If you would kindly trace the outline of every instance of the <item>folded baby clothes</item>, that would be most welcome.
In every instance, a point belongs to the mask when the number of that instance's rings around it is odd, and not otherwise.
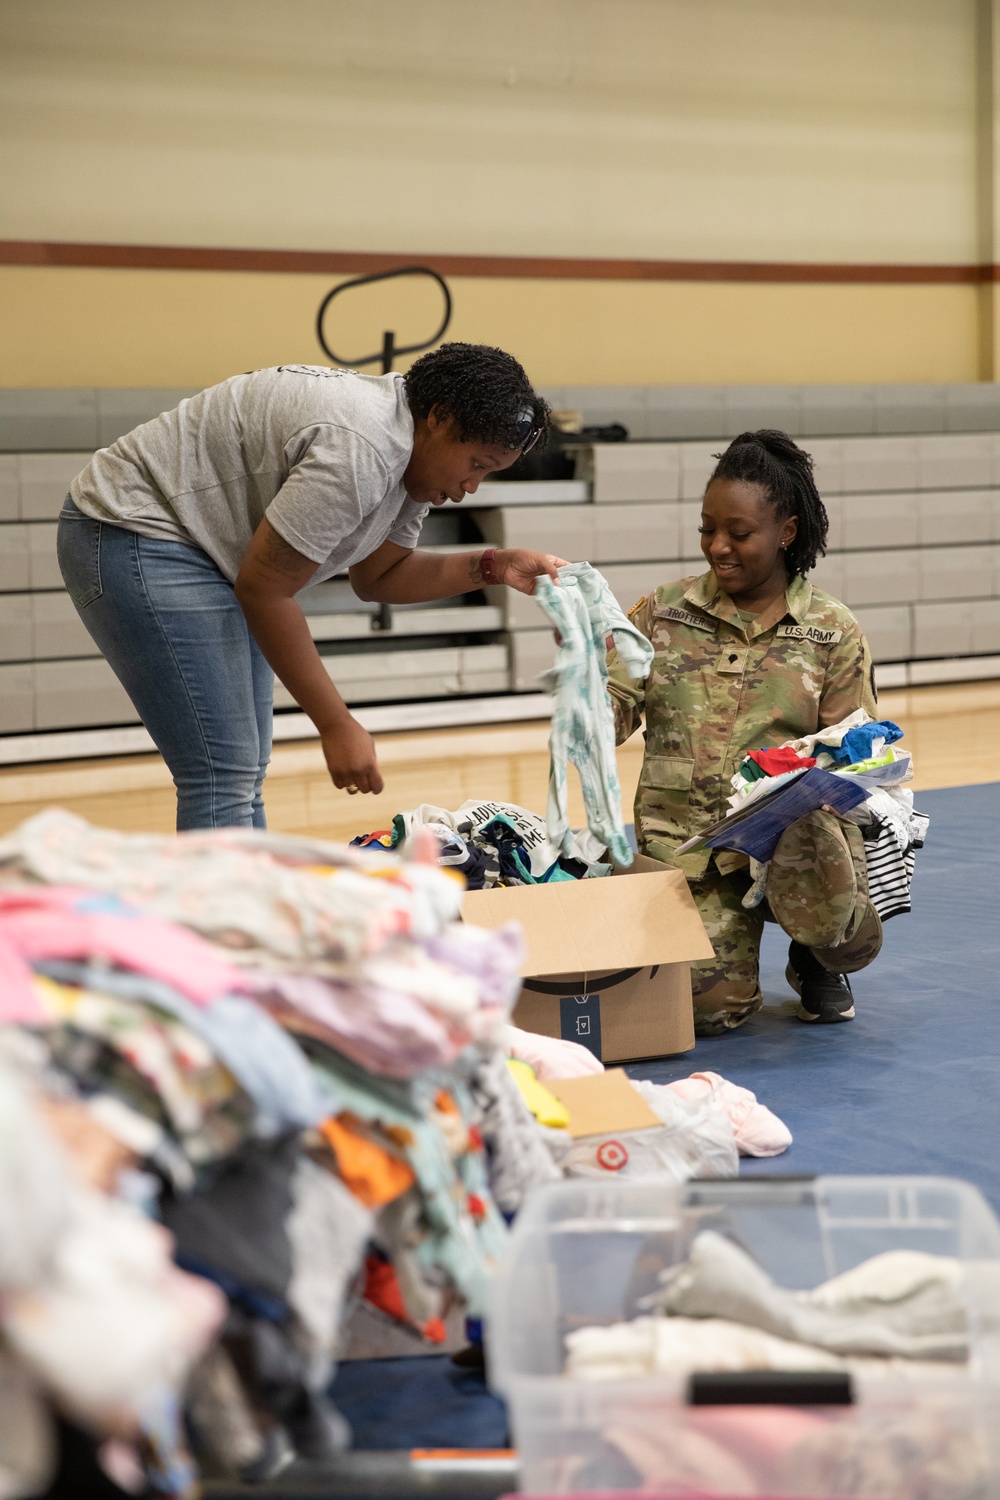
[[[480,847],[483,842],[480,837],[481,830],[501,818],[527,852],[531,875],[539,880],[558,857],[560,850],[550,842],[545,820],[530,810],[512,803],[481,799],[469,799],[453,811],[426,804],[398,814],[394,820],[394,826],[399,832],[399,843],[409,837],[417,826],[431,826],[441,835],[443,830],[451,830],[472,847]]]
[[[428,825],[437,836],[439,845],[436,863],[443,868],[450,869],[464,878],[467,890],[481,890],[491,882],[492,868],[486,851],[472,843],[468,843],[461,835],[440,824]]]
[[[551,1080],[590,1075],[603,1072],[603,1065],[590,1049],[578,1043],[556,1037],[551,1037],[523,1030],[509,1024],[503,1031],[503,1044],[508,1055],[529,1064],[539,1080]]]
[[[768,774],[764,768],[754,760],[748,757],[741,763],[736,775],[732,779],[732,784],[736,790],[740,790],[744,784],[751,784],[766,778]]]
[[[442,1131],[433,1074],[408,1083],[370,1076],[337,1055],[318,1048],[314,1053],[314,1066],[335,1097],[335,1113],[349,1114],[390,1138],[415,1174],[419,1190],[418,1225],[399,1242],[402,1247],[408,1239],[422,1276],[438,1287],[449,1280],[470,1308],[470,1315],[479,1316],[485,1306],[490,1268],[505,1244],[506,1231],[489,1184],[484,1144],[489,1130],[470,1128],[478,1111],[455,1069],[445,1077],[460,1113],[451,1115],[451,1139]],[[540,1129],[523,1104],[501,1056],[493,1052],[489,1059],[498,1088],[526,1119],[531,1132]],[[381,1210],[380,1219],[398,1204],[406,1204],[411,1195],[404,1194]],[[478,1059],[470,1055],[467,1072],[474,1076]],[[394,1247],[393,1258],[398,1273],[403,1274]]]
[[[357,836],[350,841],[350,847],[369,848],[379,848],[390,850],[396,846],[395,830],[379,830],[366,834]]]
[[[923,846],[930,819],[913,808],[913,792],[903,786],[895,785],[871,790],[866,801],[847,815],[862,828],[866,863],[869,899],[884,923],[891,916],[908,912],[911,908],[910,891],[917,849]]]
[[[60,983],[63,995],[89,995],[91,1000],[112,999],[131,1003],[137,1023],[145,1016],[155,1019],[158,1011],[174,1017],[209,1048],[257,1105],[256,1133],[266,1137],[294,1127],[305,1128],[325,1117],[330,1107],[302,1051],[266,1011],[242,995],[220,996],[209,1005],[198,1008],[168,985],[144,976],[100,969],[94,966],[47,962],[39,969]],[[122,1013],[128,1019],[130,1012],[127,1003]]]
[[[513,803],[472,798],[453,811],[428,804],[397,814],[393,821],[394,846],[400,848],[418,827],[431,827],[442,844],[437,864],[453,868],[465,876],[468,889],[490,888],[495,885],[541,882],[605,873],[609,867],[605,864],[606,846],[588,829],[573,831],[565,839],[561,850],[550,838],[545,818]],[[469,853],[467,862],[457,856],[462,842]]]
[[[508,1058],[507,1066],[528,1108],[541,1125],[555,1129],[568,1129],[571,1115],[565,1105],[540,1083],[534,1071],[529,1064],[514,1058]]]
[[[517,831],[506,817],[500,815],[480,827],[473,835],[478,846],[487,858],[494,857],[499,871],[499,883],[505,885],[538,884],[536,877],[532,874],[530,854]]]
[[[741,1156],[768,1157],[781,1154],[793,1143],[791,1133],[780,1118],[758,1101],[754,1092],[735,1084],[713,1072],[697,1072],[688,1077],[663,1086],[681,1098],[710,1098],[726,1112],[732,1125],[738,1151]]]
[[[965,1378],[965,1367],[892,1357],[836,1355],[818,1347],[778,1337],[749,1326],[719,1318],[691,1318],[678,1316],[666,1318],[640,1317],[624,1323],[579,1328],[566,1335],[566,1376],[583,1381],[628,1380],[663,1374],[682,1380],[695,1373],[775,1370],[793,1372],[841,1370],[861,1374],[868,1380],[881,1378],[895,1381],[932,1378],[936,1381]]]
[[[749,1326],[719,1318],[641,1317],[625,1323],[580,1328],[566,1335],[566,1374],[575,1379],[593,1381],[633,1379],[665,1373],[682,1379],[695,1372],[757,1370],[818,1371],[843,1369],[843,1360],[825,1350],[788,1340]]]
[[[493,1195],[501,1211],[509,1215],[519,1211],[530,1191],[559,1179],[560,1173],[546,1144],[546,1138],[505,1061],[495,1055],[481,1063],[473,1075],[472,1092],[480,1112],[480,1130],[491,1157],[491,1179]]]
[[[27,963],[45,959],[93,962],[143,974],[166,983],[196,1005],[205,1005],[211,998],[239,988],[240,972],[222,959],[201,937],[145,915],[112,896],[83,889],[56,886],[22,887],[0,891],[0,941],[14,949]]]
[[[814,758],[801,756],[798,752],[786,746],[748,751],[747,759],[758,766],[766,775],[773,776],[785,773],[789,771],[810,768],[816,763]]]
[[[823,728],[814,733],[786,742],[785,747],[795,751],[802,756],[819,756],[822,752],[830,753],[834,748],[839,747],[846,733],[851,729],[871,722],[865,709],[859,708],[834,725]]]
[[[292,1256],[292,1272],[285,1297],[298,1320],[301,1344],[304,1333],[309,1342],[311,1384],[320,1389],[328,1383],[340,1336],[344,1306],[372,1229],[372,1216],[340,1180],[305,1155],[298,1162],[292,1184],[293,1203],[286,1225]]]
[[[558,632],[560,642],[554,667],[543,678],[543,685],[554,697],[550,743],[550,772],[547,817],[549,836],[565,855],[571,853],[566,781],[567,762],[576,766],[580,778],[589,829],[608,847],[615,861],[626,866],[632,864],[632,852],[624,831],[616,757],[614,716],[607,690],[607,636],[612,635],[623,665],[631,678],[646,679],[652,662],[653,647],[623,613],[604,578],[586,562],[559,568],[559,586],[545,576],[536,580],[535,597]]]
[[[657,1300],[665,1313],[691,1317],[718,1317],[760,1329],[782,1339],[814,1345],[835,1353],[962,1361],[968,1358],[969,1342],[966,1308],[959,1293],[962,1271],[959,1260],[905,1250],[884,1253],[809,1292],[791,1292],[779,1286],[743,1249],[721,1234],[707,1229],[695,1238],[688,1260],[660,1274],[664,1292]]]
[[[871,830],[866,830],[864,844],[869,898],[883,923],[894,915],[908,913],[911,909],[910,889],[915,866],[917,843],[901,851],[893,826],[887,823],[873,823]]]
[[[250,830],[221,829],[184,834],[183,838],[125,834],[92,826],[64,810],[52,808],[34,816],[0,840],[0,884],[31,882],[78,885],[115,894],[145,915],[190,927],[216,945],[216,955],[241,966],[269,966],[306,972],[311,965],[362,958],[400,936],[430,938],[459,915],[462,887],[431,863],[402,863],[375,852],[303,840],[273,839]],[[385,859],[383,878],[371,879],[372,860]]]
[[[377,1209],[408,1191],[415,1183],[415,1175],[412,1169],[401,1157],[370,1137],[350,1113],[327,1119],[321,1126],[321,1133],[335,1156],[339,1175],[356,1199],[370,1209]]]
[[[838,765],[851,765],[879,755],[882,750],[903,737],[903,731],[893,721],[877,721],[849,728],[837,746],[827,746],[827,752]]]

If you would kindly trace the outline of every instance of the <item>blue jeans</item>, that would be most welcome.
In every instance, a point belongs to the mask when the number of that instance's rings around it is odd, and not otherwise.
[[[66,588],[86,628],[120,680],[172,774],[177,792],[177,830],[222,827],[265,827],[262,786],[272,746],[273,674],[251,634],[231,584],[208,556],[197,547],[165,539],[154,539],[84,516],[67,497],[58,522],[58,560]]]

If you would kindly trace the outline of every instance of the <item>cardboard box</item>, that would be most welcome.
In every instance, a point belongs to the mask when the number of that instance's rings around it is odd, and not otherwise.
[[[610,1068],[599,1074],[559,1080],[546,1080],[545,1087],[569,1112],[568,1132],[573,1139],[660,1127],[661,1121],[621,1068]]]
[[[520,886],[465,893],[462,916],[474,924],[495,929],[514,919],[522,925],[527,949],[524,985],[512,1020],[522,1029],[581,1042],[605,1063],[669,1055],[690,1050],[695,1045],[689,964],[714,955],[684,875],[644,856],[637,856],[632,866],[602,878],[535,886]]]

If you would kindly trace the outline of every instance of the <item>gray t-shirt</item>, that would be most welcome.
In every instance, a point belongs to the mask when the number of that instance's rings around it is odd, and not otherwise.
[[[414,426],[401,375],[368,376],[321,366],[291,365],[251,372],[211,387],[98,451],[70,488],[73,503],[86,515],[147,536],[191,542],[207,553],[233,582],[254,533],[264,515],[290,546],[320,565],[311,582],[320,582],[370,555],[387,539],[406,548],[415,547],[427,508],[412,502],[401,481],[412,451]]]

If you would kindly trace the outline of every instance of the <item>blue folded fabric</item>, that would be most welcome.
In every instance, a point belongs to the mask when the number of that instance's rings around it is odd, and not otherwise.
[[[817,746],[817,751],[824,750],[831,756],[838,765],[850,765],[872,757],[872,744],[877,739],[882,739],[887,746],[902,738],[903,730],[892,721],[879,721],[855,727],[846,732],[840,746]]]
[[[744,812],[740,812],[704,833],[699,841],[708,847],[735,850],[746,853],[762,863],[769,862],[784,830],[800,818],[826,805],[836,812],[844,812],[867,799],[867,790],[852,780],[815,767],[780,786],[772,793],[764,796]]]
[[[332,1103],[309,1061],[292,1037],[261,1007],[244,995],[219,995],[206,1006],[198,1006],[162,981],[138,973],[61,960],[36,962],[33,968],[58,982],[75,985],[141,1005],[157,1007],[173,1015],[207,1043],[218,1060],[226,1066],[257,1106],[257,1133],[270,1137],[288,1129],[305,1129],[316,1124],[332,1112]]]

